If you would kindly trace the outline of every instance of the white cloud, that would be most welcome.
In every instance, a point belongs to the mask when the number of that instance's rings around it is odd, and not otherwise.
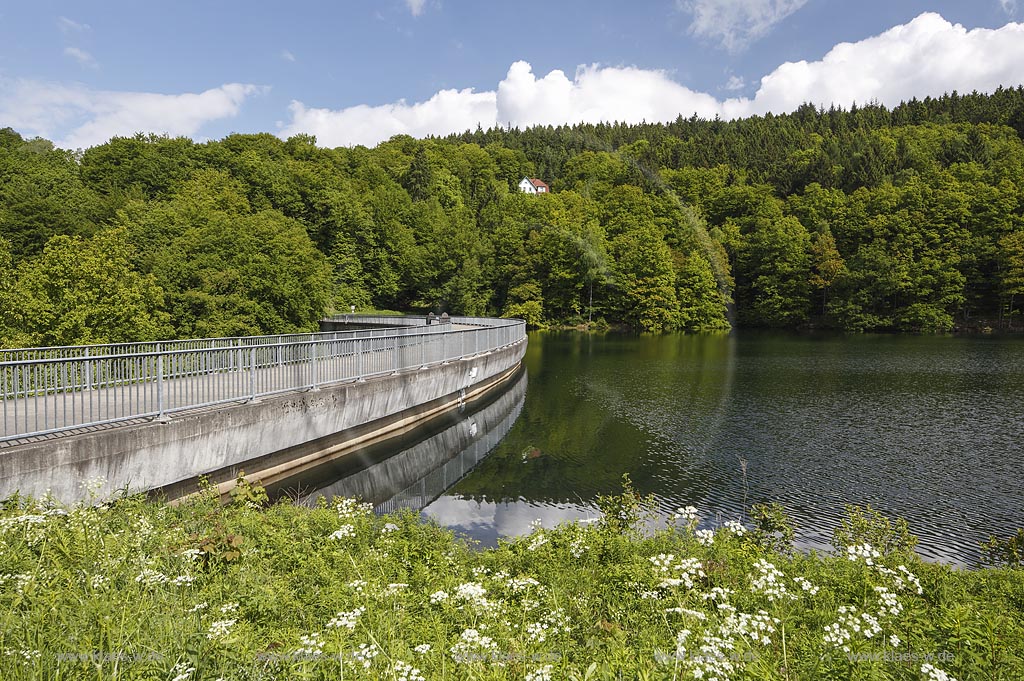
[[[999,0],[1001,6],[1005,13],[1011,16],[1015,15],[1017,8],[1017,0]]]
[[[286,49],[281,51],[280,56],[283,60],[290,62],[295,62],[296,58],[293,53]]]
[[[808,0],[677,0],[677,6],[692,16],[690,31],[696,35],[714,40],[730,52],[738,52],[765,35],[777,24],[806,4]]]
[[[69,18],[60,15],[57,20],[57,25],[61,32],[66,34],[87,32],[92,29],[89,24],[77,22]]]
[[[694,91],[671,80],[664,72],[625,67],[602,67],[594,65],[580,67],[571,81],[558,69],[539,79],[534,76],[528,63],[520,60],[511,66],[504,80],[499,83],[497,93],[497,123],[523,127],[537,124],[615,121],[657,121],[674,119],[679,113],[714,116],[718,109],[718,102],[710,95]]]
[[[279,133],[283,138],[298,133],[315,134],[320,145],[331,147],[363,144],[371,146],[396,134],[406,134],[418,137],[434,134],[442,135],[474,128],[479,123],[491,127],[495,120],[495,94],[491,92],[477,93],[470,89],[458,90],[442,90],[425,102],[410,104],[400,101],[396,103],[378,106],[361,105],[339,110],[306,107],[302,102],[293,101],[289,107],[292,119]]]
[[[266,90],[253,85],[228,84],[199,93],[165,94],[92,90],[80,85],[66,85],[27,80],[8,81],[0,79],[0,120],[25,134],[42,136],[53,140],[59,147],[71,149],[88,147],[103,143],[114,135],[131,135],[137,132],[193,136],[208,122],[237,115],[245,98]]]
[[[419,16],[423,13],[425,8],[426,0],[405,0],[407,6],[413,16]]]
[[[733,91],[743,89],[746,85],[744,78],[735,75],[731,75],[724,87],[725,90]]]
[[[949,91],[993,91],[998,85],[1015,86],[1024,82],[1024,24],[1010,23],[998,29],[968,29],[927,12],[907,23],[856,43],[839,43],[819,61],[785,63],[762,78],[755,96],[721,99],[686,87],[672,80],[665,72],[626,67],[579,66],[572,80],[558,69],[538,78],[527,61],[514,62],[495,91],[443,90],[425,102],[351,107],[339,110],[311,108],[296,100],[290,105],[291,119],[279,132],[284,137],[301,132],[315,134],[323,146],[373,145],[399,132],[419,137],[431,134],[442,135],[482,127],[610,121],[635,122],[673,121],[678,115],[731,118],[774,112],[788,113],[804,102],[847,107],[855,102],[878,101],[890,107],[912,97],[937,96]],[[732,90],[743,82],[734,76],[723,87]]]
[[[97,68],[98,64],[92,55],[86,51],[75,47],[68,47],[64,49],[64,54],[76,60],[81,66],[91,68]]]
[[[834,103],[845,106],[875,100],[890,106],[915,96],[939,95],[952,91],[992,91],[999,85],[1016,86],[1024,82],[1024,24],[1010,23],[998,29],[965,29],[962,25],[950,23],[938,14],[924,13],[910,22],[859,42],[838,44],[818,62],[788,62],[761,79],[760,88],[747,107],[750,113],[782,112],[791,110],[804,101],[827,105]]]

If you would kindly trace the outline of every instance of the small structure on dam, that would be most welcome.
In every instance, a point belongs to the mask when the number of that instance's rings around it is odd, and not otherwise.
[[[227,488],[238,473],[279,476],[365,442],[397,433],[503,383],[517,371],[526,347],[525,324],[519,320],[453,317],[446,323],[427,324],[425,317],[379,317],[345,315],[323,321],[320,334],[208,339],[94,346],[0,350],[0,500],[16,492],[40,496],[47,492],[67,503],[83,497],[82,481],[98,478],[107,480],[108,490],[170,488],[203,474]]]

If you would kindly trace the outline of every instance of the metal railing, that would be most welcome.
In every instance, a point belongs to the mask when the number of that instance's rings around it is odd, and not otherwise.
[[[477,318],[452,318],[451,323],[426,325],[423,317],[383,317],[392,327],[321,333],[49,348],[9,349],[0,354],[0,409],[3,427],[0,443],[98,425],[150,418],[161,419],[174,412],[254,399],[295,390],[314,390],[328,384],[353,381],[465,358],[517,343],[525,338],[525,324],[520,320]],[[376,324],[374,317],[347,315],[333,320],[364,324]]]

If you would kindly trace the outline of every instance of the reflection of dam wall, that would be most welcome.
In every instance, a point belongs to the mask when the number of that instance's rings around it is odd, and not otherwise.
[[[464,416],[454,425],[384,460],[317,490],[312,496],[336,496],[357,497],[374,504],[378,512],[387,512],[403,508],[421,509],[457,482],[493,450],[509,431],[521,413],[528,383],[524,370],[513,384],[497,398],[477,411]]]

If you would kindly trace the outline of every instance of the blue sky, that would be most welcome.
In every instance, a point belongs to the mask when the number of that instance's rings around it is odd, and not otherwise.
[[[985,90],[1024,83],[1024,23],[1024,0],[843,1],[835,0],[648,0],[632,3],[583,0],[524,3],[469,0],[402,0],[274,3],[221,1],[164,3],[12,0],[0,6],[0,127],[9,125],[27,136],[41,135],[69,148],[85,147],[138,131],[215,139],[231,132],[312,133],[326,146],[376,143],[396,133],[443,134],[469,127],[606,120],[671,120],[676,114],[732,117],[790,110],[803,101],[843,105],[875,99],[891,105],[911,96],[938,95],[947,90]]]

